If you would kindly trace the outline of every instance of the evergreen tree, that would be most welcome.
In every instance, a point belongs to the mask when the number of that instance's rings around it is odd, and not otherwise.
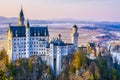
[[[7,77],[4,70],[0,68],[0,80],[13,80],[13,77],[7,78]]]
[[[112,77],[111,75],[111,80],[117,80],[118,79],[118,75],[116,70],[113,68],[111,68],[111,73]]]
[[[81,64],[80,60],[81,56],[80,58],[80,52],[77,52],[75,56],[75,58],[74,62],[76,70],[78,70],[80,68],[80,64]]]
[[[28,68],[31,73],[32,70],[32,63],[30,59],[28,61]]]

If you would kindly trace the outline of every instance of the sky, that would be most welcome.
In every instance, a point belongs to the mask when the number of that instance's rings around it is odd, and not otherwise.
[[[25,18],[34,19],[44,20],[59,19],[75,19],[79,20],[96,21],[105,21],[120,22],[120,0],[0,0],[0,16],[9,17],[18,17],[18,15],[20,11],[21,5],[22,5],[24,12]]]

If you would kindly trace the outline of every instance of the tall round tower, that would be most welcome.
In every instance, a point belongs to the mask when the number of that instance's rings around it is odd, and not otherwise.
[[[18,26],[24,26],[24,15],[22,7],[21,9],[18,20]]]
[[[30,29],[29,26],[30,28],[29,22],[27,19],[26,33],[26,58],[29,58],[30,52]]]
[[[61,56],[62,51],[62,47],[60,46],[58,46],[57,49],[58,52],[56,54],[56,75],[58,76],[60,74],[62,66],[62,54]]]
[[[72,28],[72,42],[76,50],[78,49],[78,36],[79,38],[78,28],[75,24]]]

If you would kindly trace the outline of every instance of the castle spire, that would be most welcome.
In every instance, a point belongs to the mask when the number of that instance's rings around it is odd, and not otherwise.
[[[21,9],[18,20],[18,26],[24,26],[24,15],[22,6],[21,5]]]
[[[25,27],[29,28],[30,27],[29,20],[28,18],[27,21],[27,26]]]
[[[21,8],[20,15],[24,17],[23,9],[21,5]]]
[[[61,40],[61,34],[58,35],[59,40]]]

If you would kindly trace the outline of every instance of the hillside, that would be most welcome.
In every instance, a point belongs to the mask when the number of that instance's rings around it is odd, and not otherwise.
[[[111,56],[112,55],[107,55],[102,57],[101,55],[95,60],[91,60],[86,57],[86,51],[81,48],[79,51],[74,54],[68,55],[63,57],[62,65],[63,63],[62,70],[62,71],[59,76],[55,76],[53,72],[50,67],[46,65],[46,63],[42,61],[40,57],[36,56],[32,56],[28,59],[20,59],[13,62],[8,63],[8,57],[5,50],[1,50],[0,53],[0,80],[4,80],[4,78],[7,78],[11,80],[120,80],[120,64],[119,66],[116,59],[115,63],[113,63]]]
[[[1,76],[2,75],[5,75],[7,79],[8,77],[8,79],[13,78],[10,80],[53,80],[53,74],[50,67],[45,64],[47,63],[43,62],[42,62],[41,58],[37,56],[32,56],[28,59],[23,59],[17,60],[13,62],[8,63],[8,61],[6,53],[4,50],[1,50],[0,53],[0,73],[1,75],[0,76],[0,80],[6,80],[4,79],[6,78],[2,79],[3,76]],[[5,74],[2,73],[5,72]]]
[[[99,57],[95,60],[90,60],[85,56],[86,54],[87,53],[82,50],[79,50],[78,52],[73,55],[72,56],[67,65],[65,69],[64,68],[62,72],[57,79],[60,80],[120,80],[120,64],[119,66],[116,60],[114,64],[110,55],[104,56],[102,57],[100,54]]]

